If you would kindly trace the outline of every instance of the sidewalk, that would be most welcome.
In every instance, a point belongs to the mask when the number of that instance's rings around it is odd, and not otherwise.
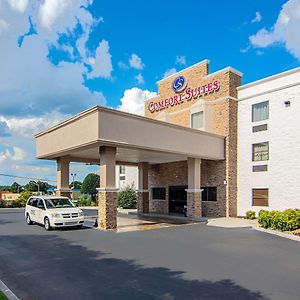
[[[257,221],[258,220],[251,220],[240,218],[228,218],[224,217],[222,218],[209,218],[207,221],[207,226],[211,226],[227,228],[242,228],[249,227],[255,230],[279,236],[285,238],[300,242],[300,236],[299,236],[289,233],[271,229],[267,229],[260,227]]]

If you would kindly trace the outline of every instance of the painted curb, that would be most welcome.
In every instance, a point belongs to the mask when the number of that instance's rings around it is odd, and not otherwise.
[[[3,283],[4,282],[0,280],[0,289],[5,295],[9,300],[20,300],[7,286]]]

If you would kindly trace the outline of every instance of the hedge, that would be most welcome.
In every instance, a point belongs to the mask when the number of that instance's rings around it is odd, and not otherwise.
[[[268,228],[277,229],[281,231],[291,231],[295,230],[300,229],[300,209],[289,209],[282,212],[278,211],[271,211],[261,210],[258,215],[258,223],[264,228]]]
[[[255,211],[247,211],[246,214],[246,219],[251,219],[252,220],[256,218],[256,214]]]

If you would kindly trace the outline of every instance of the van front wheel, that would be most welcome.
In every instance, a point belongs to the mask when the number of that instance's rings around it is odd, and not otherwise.
[[[26,218],[26,222],[28,225],[32,225],[33,223],[31,220],[29,213],[27,213]]]
[[[51,230],[50,222],[48,217],[47,216],[44,220],[44,226],[47,231]]]

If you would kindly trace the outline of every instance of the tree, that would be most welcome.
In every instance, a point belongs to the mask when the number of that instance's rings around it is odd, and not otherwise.
[[[15,182],[11,185],[10,190],[12,193],[17,193],[22,192],[22,186],[16,182]]]
[[[97,192],[96,188],[99,188],[100,184],[100,176],[94,173],[91,173],[87,175],[83,181],[81,188],[81,193],[84,194],[89,194],[91,195],[93,200],[95,200],[95,195],[96,197]]]
[[[28,191],[23,191],[20,195],[18,199],[22,206],[25,206],[27,201],[30,196],[32,196],[32,192]]]
[[[36,182],[34,181],[29,181],[28,184],[25,185],[24,188],[25,191],[33,192],[37,192],[38,191],[38,187]]]
[[[75,181],[73,182],[68,186],[71,188],[75,187],[73,188],[75,189],[81,189],[82,184],[83,183],[79,181]]]

